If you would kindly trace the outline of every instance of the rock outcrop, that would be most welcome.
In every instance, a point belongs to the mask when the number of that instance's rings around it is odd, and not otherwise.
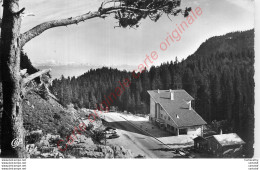
[[[46,134],[46,135],[41,136],[43,132],[39,131],[35,131],[28,133],[28,134],[27,138],[32,140],[32,139],[38,139],[39,140],[34,143],[28,144],[26,146],[26,150],[29,155],[30,158],[134,158],[133,153],[129,150],[121,146],[113,145],[109,146],[101,145],[95,145],[91,138],[89,138],[84,135],[80,134],[76,134],[73,139],[75,140],[71,143],[67,143],[66,149],[63,151],[59,150],[57,146],[57,142],[61,139],[59,135]],[[41,138],[38,138],[40,139],[34,137],[36,136]]]
[[[97,145],[93,145],[95,146],[87,147],[80,147],[72,148],[70,154],[71,152],[71,155],[76,157],[77,158],[134,158],[133,154],[130,150],[126,149],[122,146],[111,146]]]

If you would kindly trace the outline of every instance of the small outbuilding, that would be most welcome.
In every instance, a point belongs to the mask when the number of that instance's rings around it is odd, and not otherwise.
[[[227,134],[224,134],[214,135],[207,137],[205,137],[199,136],[193,139],[194,141],[194,149],[196,149],[198,151],[204,152],[208,152],[216,156],[217,157],[241,157],[242,155],[242,150],[245,143],[236,133],[231,133]]]
[[[242,149],[244,144],[245,146],[245,142],[235,133],[228,133],[230,134],[226,134],[214,135],[206,138],[208,141],[208,148],[209,152],[210,152],[218,157],[235,157],[238,155],[242,155]]]
[[[194,149],[201,151],[208,151],[208,140],[205,138],[201,136],[199,136],[193,139],[194,141]]]
[[[236,133],[228,133],[230,134],[225,134],[215,135],[208,137],[209,145],[209,151],[216,155],[220,157],[225,156],[225,154],[233,155],[234,151],[239,152],[237,151],[241,152],[242,150],[242,148],[245,143]],[[236,152],[235,154],[237,154]]]

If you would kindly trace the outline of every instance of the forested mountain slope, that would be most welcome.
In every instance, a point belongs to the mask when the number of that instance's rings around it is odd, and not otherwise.
[[[121,95],[112,101],[109,106],[117,106],[121,111],[126,110],[134,113],[149,114],[149,98],[147,90],[156,89],[184,89],[195,98],[195,109],[209,124],[214,120],[220,121],[225,119],[228,123],[227,128],[224,128],[224,133],[229,131],[236,132],[247,142],[247,155],[252,156],[253,152],[254,126],[254,30],[250,30],[243,32],[236,32],[227,34],[222,36],[212,37],[202,44],[195,53],[182,62],[178,62],[177,58],[158,67],[151,67],[149,71],[145,70],[138,79],[133,78],[132,73],[115,69],[105,68],[91,70],[77,78],[73,77],[68,79],[62,78],[53,82],[52,91],[60,100],[63,105],[72,103],[77,107],[95,107],[97,103],[102,103],[111,93],[115,93],[116,87],[120,87],[120,82],[122,83],[126,78],[130,80],[131,84],[129,88],[125,88]]]

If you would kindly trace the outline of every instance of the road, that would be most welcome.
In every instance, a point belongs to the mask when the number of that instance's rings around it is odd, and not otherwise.
[[[128,149],[129,149],[136,155],[140,154],[144,155],[148,158],[172,158],[173,154],[169,151],[163,151],[168,149],[168,147],[164,145],[152,137],[140,130],[135,126],[124,119],[117,113],[105,113],[105,114],[104,118],[107,123],[107,126],[109,126],[113,127],[117,129],[117,133],[121,136],[119,138],[113,139],[109,139],[107,143],[110,144],[117,144],[123,146]]]

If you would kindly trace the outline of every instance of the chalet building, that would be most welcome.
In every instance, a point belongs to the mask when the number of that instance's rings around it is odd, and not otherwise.
[[[150,96],[150,111],[149,120],[154,124],[160,125],[158,126],[176,135],[191,135],[202,136],[203,132],[203,127],[206,123],[202,118],[192,107],[192,102],[194,99],[184,90],[149,90],[148,92]]]
[[[242,150],[242,148],[245,143],[236,133],[228,133],[230,134],[226,134],[214,135],[207,138],[209,146],[209,151],[218,157],[222,157],[226,155],[235,155],[241,154]]]
[[[225,134],[213,135],[205,138],[200,136],[195,138],[194,141],[194,148],[200,151],[205,151],[210,153],[216,156],[217,157],[241,157],[243,145],[245,145],[245,142],[235,133],[228,133],[230,134]]]

